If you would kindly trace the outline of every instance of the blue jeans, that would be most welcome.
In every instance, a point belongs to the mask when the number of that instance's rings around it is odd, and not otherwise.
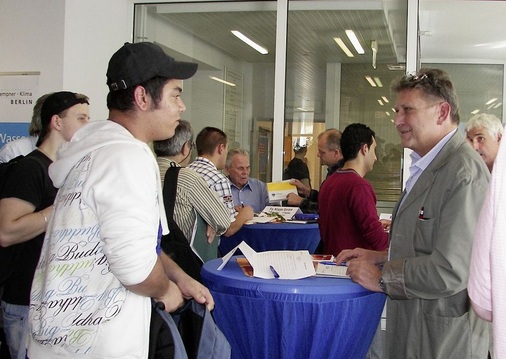
[[[29,306],[10,304],[2,301],[4,331],[7,343],[10,353],[12,359],[26,359],[26,343],[29,330],[28,320]]]

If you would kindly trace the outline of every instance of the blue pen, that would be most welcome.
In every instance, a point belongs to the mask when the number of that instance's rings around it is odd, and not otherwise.
[[[324,265],[335,265],[337,266],[338,264],[336,262],[332,261],[320,261],[322,262],[318,262]],[[339,265],[342,266],[346,266],[346,262],[343,262]]]
[[[278,278],[280,277],[278,273],[271,264],[269,267],[274,277],[274,278]]]

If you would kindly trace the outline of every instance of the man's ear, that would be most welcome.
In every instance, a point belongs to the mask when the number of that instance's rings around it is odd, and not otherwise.
[[[502,134],[500,133],[498,133],[497,138],[497,142],[500,142],[502,138]]]
[[[134,89],[134,93],[133,95],[135,104],[142,110],[145,111],[150,108],[150,104],[151,98],[147,93],[144,87],[140,86],[138,86]]]
[[[61,118],[56,114],[51,117],[51,123],[54,128],[58,130],[62,129],[61,128]]]
[[[362,144],[360,150],[360,151],[364,156],[368,153],[369,149],[369,146],[366,144]]]
[[[181,153],[183,156],[187,156],[191,151],[190,146],[188,141],[184,143],[181,149]]]
[[[438,119],[437,124],[440,125],[446,120],[450,121],[450,119],[451,105],[447,102],[445,102],[440,105],[440,106],[438,114]]]
[[[226,145],[224,144],[220,144],[217,146],[218,154],[222,155],[221,154],[225,151],[226,148]]]

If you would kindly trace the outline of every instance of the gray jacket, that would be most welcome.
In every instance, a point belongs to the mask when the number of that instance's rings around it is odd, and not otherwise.
[[[426,358],[437,359],[486,357],[488,345],[488,334],[486,324],[472,315],[467,294],[467,285],[473,236],[488,184],[490,174],[482,159],[465,141],[463,135],[457,131],[421,175],[401,206],[395,206],[390,235],[390,260],[384,264],[382,274],[389,298],[387,304],[387,358]]]

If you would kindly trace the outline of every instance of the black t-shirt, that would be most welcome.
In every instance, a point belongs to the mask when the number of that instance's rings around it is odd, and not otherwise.
[[[307,178],[310,183],[310,176],[308,167],[304,161],[299,158],[294,157],[289,163],[283,174],[283,180],[294,179],[302,180]]]
[[[52,162],[48,157],[38,150],[34,150],[8,170],[4,189],[1,198],[10,198],[14,197],[29,202],[35,206],[35,212],[39,211],[53,204],[57,191],[53,185],[48,173],[48,167]],[[10,304],[25,305],[29,305],[31,284],[40,255],[45,234],[44,232],[36,237],[24,243],[17,244],[17,246],[22,246],[21,260],[16,262],[16,267],[14,272],[5,284],[2,300]],[[36,156],[39,160],[34,159]]]

